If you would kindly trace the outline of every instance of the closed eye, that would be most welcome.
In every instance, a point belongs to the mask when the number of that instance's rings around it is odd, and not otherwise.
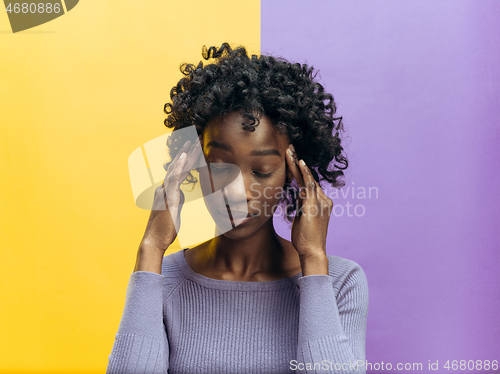
[[[272,173],[264,174],[256,172],[253,172],[256,176],[262,178],[266,178],[270,177]]]
[[[211,165],[210,163],[211,169],[212,171],[216,173],[221,173],[228,172],[233,168],[229,167],[217,167],[212,163]],[[254,171],[253,174],[258,177],[261,178],[267,178],[271,176],[272,174],[272,172],[267,174],[261,173]],[[220,164],[218,165],[224,165],[222,164],[218,163]]]
[[[219,172],[221,172],[229,170],[229,168],[220,168],[214,167],[212,164],[211,167],[212,171]]]

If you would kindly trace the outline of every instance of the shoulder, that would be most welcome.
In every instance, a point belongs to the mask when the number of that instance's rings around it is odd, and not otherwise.
[[[182,270],[182,262],[180,256],[183,256],[183,250],[169,254],[163,257],[162,267],[161,272],[163,279],[163,286],[164,298],[166,298],[186,279]]]
[[[368,291],[368,283],[366,275],[361,266],[355,261],[332,255],[327,255],[329,262],[329,274],[332,278],[334,287],[339,291],[339,297],[348,292],[354,289],[367,295]]]

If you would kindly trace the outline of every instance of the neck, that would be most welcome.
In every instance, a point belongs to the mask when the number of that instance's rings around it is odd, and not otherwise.
[[[287,249],[284,245],[283,241],[274,230],[273,219],[271,218],[256,232],[252,236],[240,239],[234,239],[223,235],[219,235],[210,242],[205,253],[207,263],[210,267],[218,272],[229,274],[238,279],[250,279],[259,274],[270,275],[275,275],[282,274],[285,270],[284,268]]]

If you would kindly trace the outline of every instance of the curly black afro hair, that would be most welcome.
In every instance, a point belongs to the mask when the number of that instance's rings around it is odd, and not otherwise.
[[[303,159],[309,167],[314,178],[318,182],[326,181],[334,187],[339,188],[344,185],[342,177],[348,165],[341,143],[341,134],[344,129],[341,117],[335,117],[336,107],[333,96],[325,91],[322,85],[315,81],[316,73],[314,68],[305,64],[291,63],[282,58],[278,58],[266,55],[249,55],[244,47],[232,49],[228,43],[223,43],[220,48],[213,46],[209,48],[203,47],[201,56],[210,63],[204,65],[201,60],[197,66],[190,64],[182,64],[180,70],[184,76],[171,90],[170,95],[172,102],[164,105],[164,112],[168,115],[164,122],[165,126],[174,130],[194,125],[198,134],[202,134],[204,128],[210,120],[222,114],[237,110],[242,111],[254,121],[246,129],[252,132],[259,123],[259,116],[266,115],[273,121],[281,133],[286,132],[297,153],[298,159]],[[291,222],[294,216],[299,188],[295,181],[287,185],[280,203],[286,207],[286,219]],[[167,144],[171,159],[176,156],[183,144],[183,140],[170,136]],[[197,181],[191,173],[186,181],[193,183]]]

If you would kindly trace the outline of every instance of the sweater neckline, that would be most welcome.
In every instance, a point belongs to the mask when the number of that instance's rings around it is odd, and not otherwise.
[[[298,280],[302,275],[302,271],[291,277],[270,281],[232,281],[209,278],[192,270],[185,258],[184,252],[189,248],[180,250],[176,254],[176,259],[185,277],[204,287],[222,290],[247,291],[267,291],[288,288],[293,285],[298,286]]]

